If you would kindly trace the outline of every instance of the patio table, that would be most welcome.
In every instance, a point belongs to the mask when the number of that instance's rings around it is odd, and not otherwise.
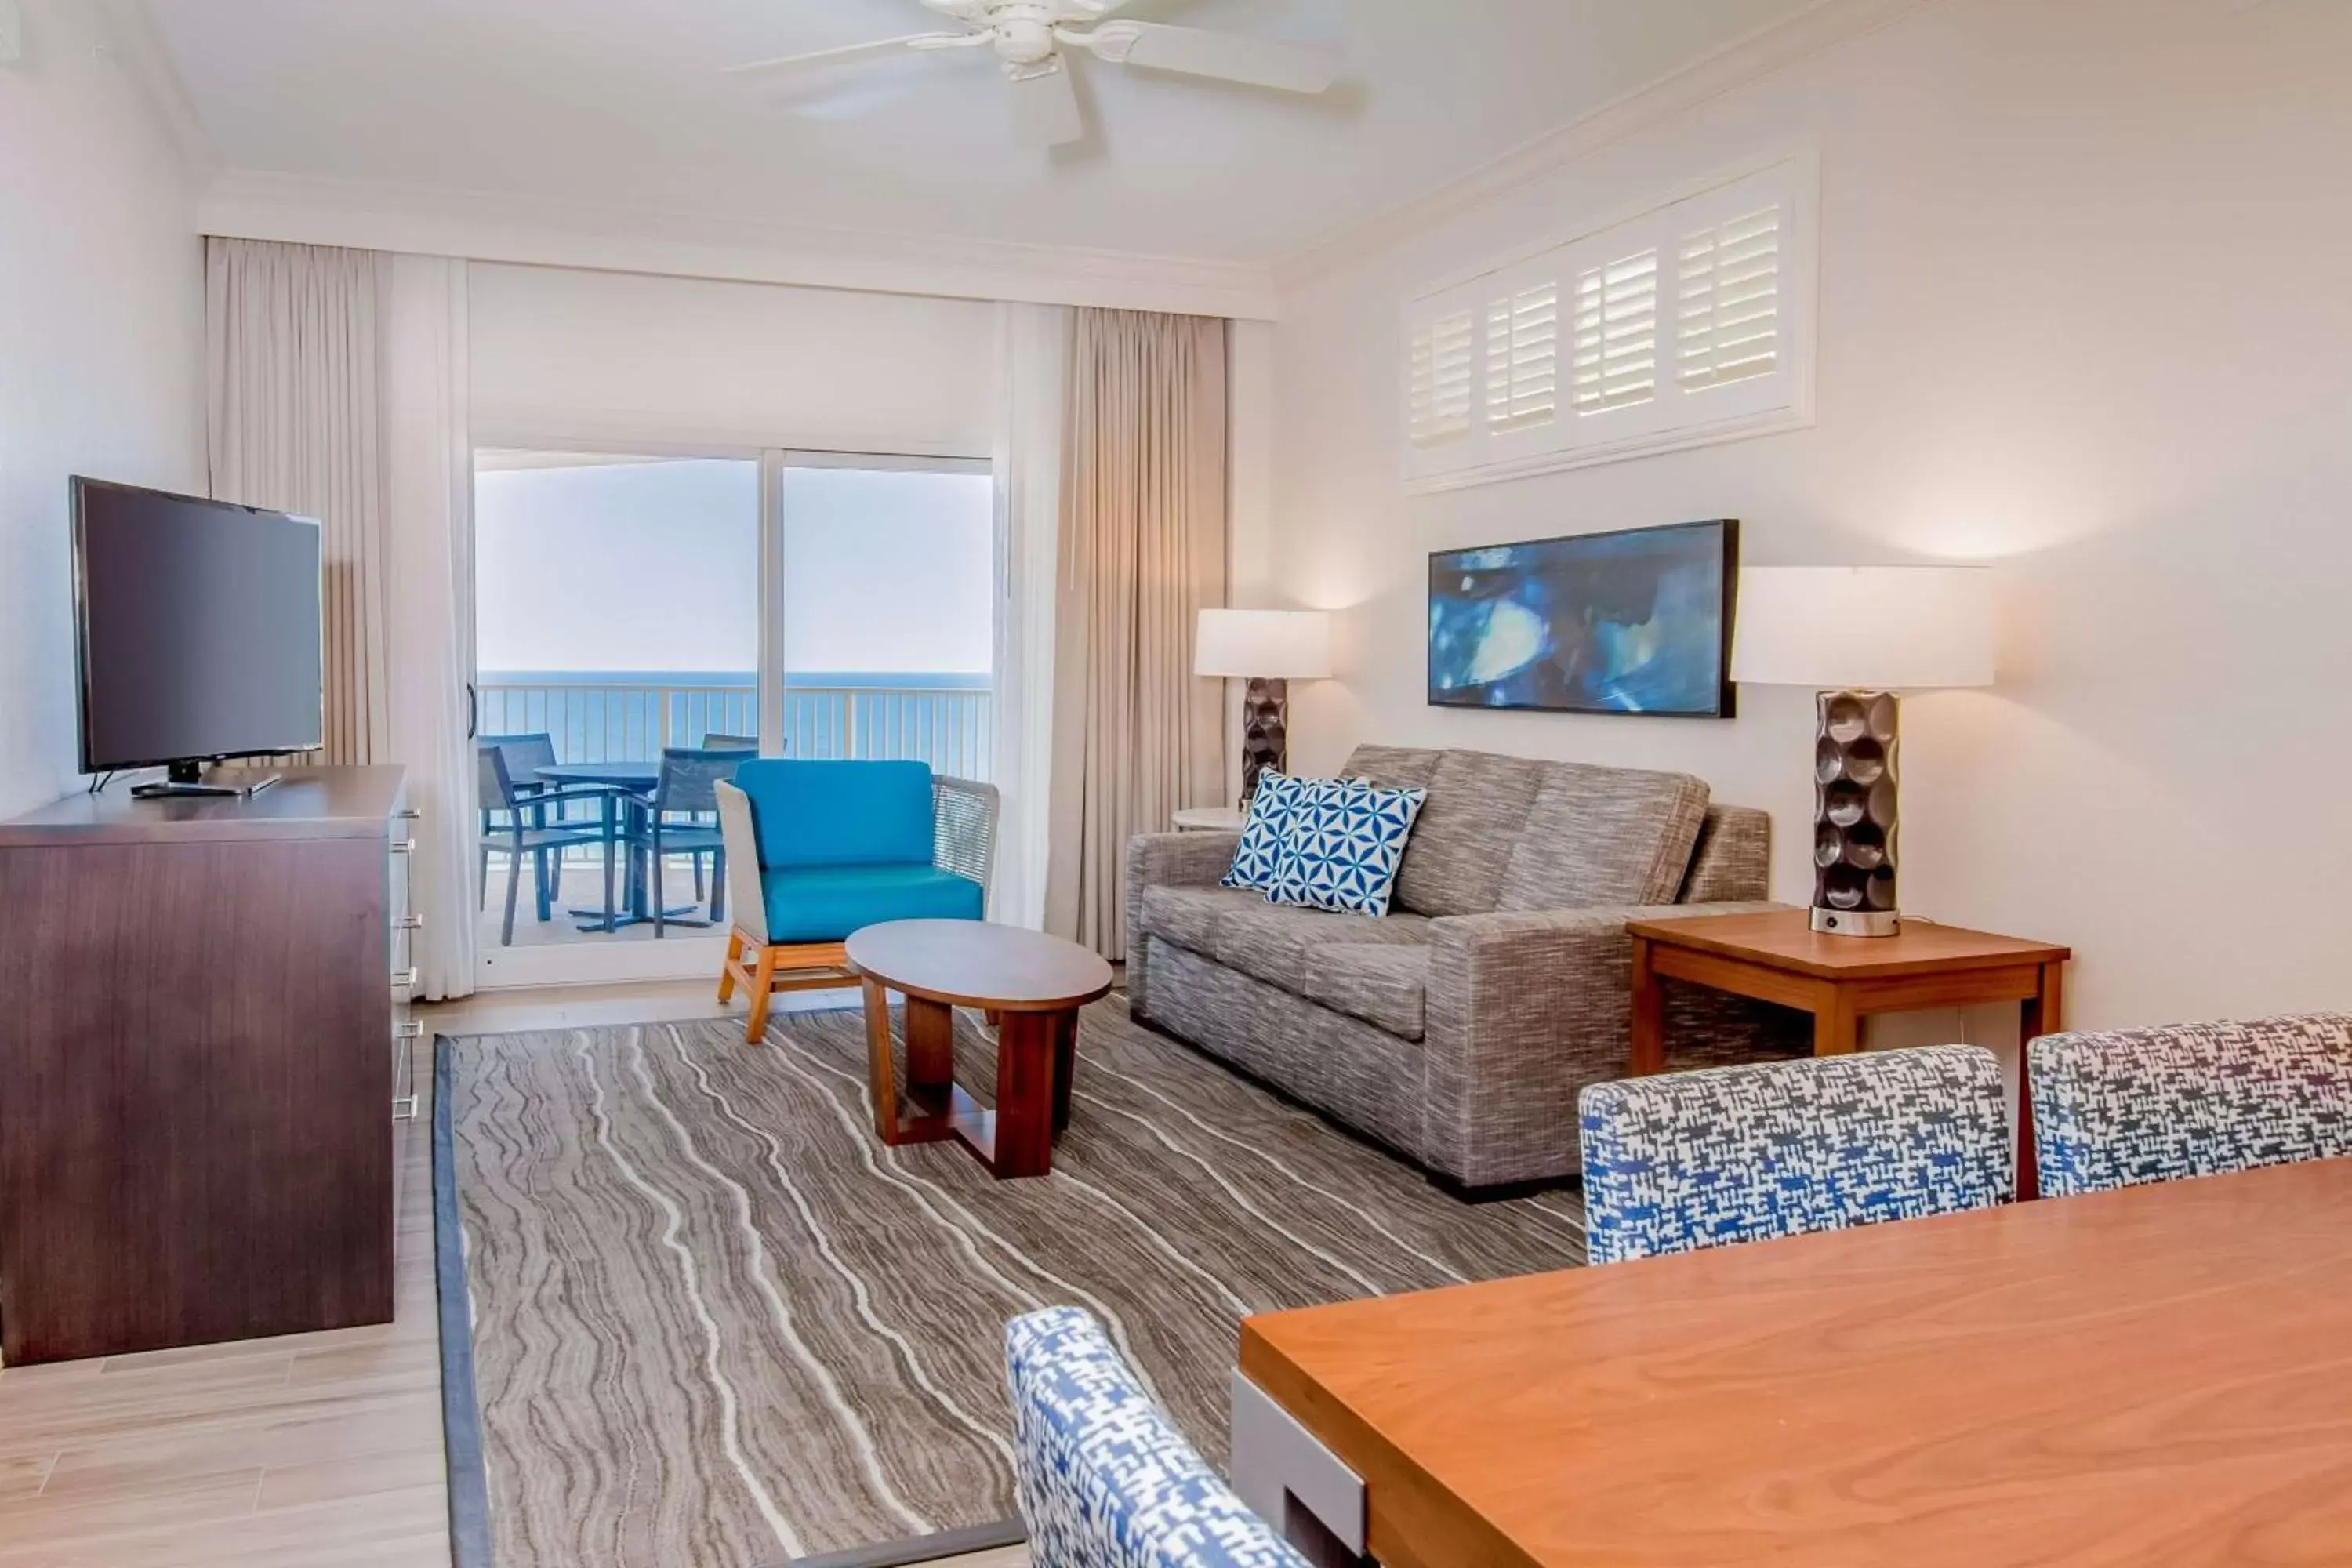
[[[534,770],[538,778],[551,784],[606,784],[619,790],[630,833],[642,829],[662,772],[659,761],[610,761],[551,764]],[[614,931],[653,921],[647,897],[647,882],[636,856],[629,856],[625,879],[625,910],[607,923],[602,910],[575,910],[568,911],[582,921],[583,931]],[[685,905],[664,912],[665,922],[707,928],[709,921],[695,917],[696,905]]]

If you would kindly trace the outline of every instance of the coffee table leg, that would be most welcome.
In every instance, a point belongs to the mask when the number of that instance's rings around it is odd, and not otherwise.
[[[1067,1129],[1071,1119],[1076,1068],[1076,1045],[1079,1015],[1073,1011],[1052,1015],[1055,1031],[1054,1099],[1053,1131],[1057,1135]]]
[[[945,1107],[953,1080],[953,1009],[948,1005],[908,995],[905,1004],[908,1073],[907,1096],[923,1110],[936,1115]]]
[[[1001,1026],[992,1172],[1001,1179],[1046,1174],[1050,1168],[1055,1097],[1055,1068],[1058,1033],[1056,1015],[1007,1012]]]
[[[898,1096],[892,1057],[892,1045],[887,991],[870,977],[862,983],[869,1057],[869,1082],[877,1134],[887,1146],[894,1142],[898,1121]]]

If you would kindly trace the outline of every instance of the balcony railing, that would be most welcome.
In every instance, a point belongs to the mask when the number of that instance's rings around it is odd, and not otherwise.
[[[589,673],[484,674],[478,685],[478,730],[485,734],[548,732],[562,763],[656,759],[664,746],[698,746],[709,734],[751,735],[759,732],[759,697],[753,677],[635,677]],[[782,754],[801,758],[908,759],[925,761],[938,773],[985,781],[992,769],[992,702],[987,677],[954,675],[788,677],[784,693]]]

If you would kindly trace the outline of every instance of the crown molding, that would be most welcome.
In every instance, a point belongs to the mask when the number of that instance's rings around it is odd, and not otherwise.
[[[1273,274],[1261,266],[950,237],[873,233],[477,192],[400,187],[231,169],[215,176],[198,205],[199,225],[206,234],[462,258],[476,260],[956,298],[1142,310],[1269,321],[1276,315]]]
[[[1594,110],[1472,172],[1281,262],[1272,268],[1277,292],[1303,286],[1374,253],[1397,245],[1592,153],[1748,84],[1880,29],[1935,0],[1819,0],[1811,7]]]
[[[144,0],[100,0],[93,7],[106,44],[141,90],[175,151],[192,188],[200,192],[216,178],[225,164],[152,22]]]

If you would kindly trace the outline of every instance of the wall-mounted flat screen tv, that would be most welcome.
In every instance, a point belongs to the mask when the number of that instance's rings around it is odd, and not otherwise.
[[[1430,556],[1428,701],[1438,706],[1717,718],[1733,717],[1737,695],[1728,676],[1738,557],[1738,523],[1724,520],[1437,552]]]

